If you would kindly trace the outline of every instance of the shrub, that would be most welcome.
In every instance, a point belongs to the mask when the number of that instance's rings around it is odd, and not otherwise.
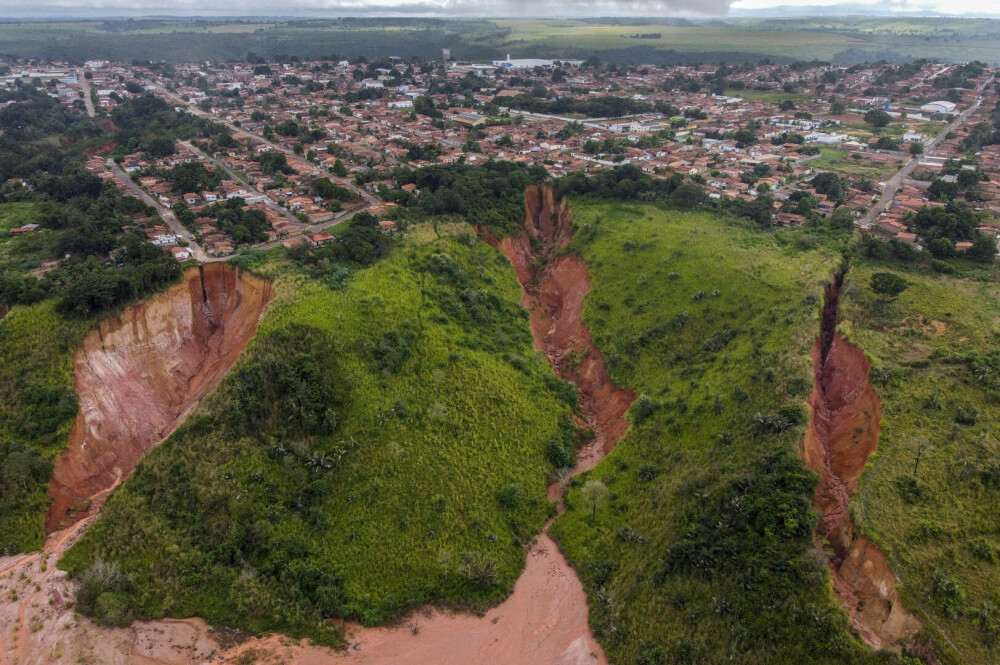
[[[656,478],[659,473],[657,467],[651,464],[645,464],[637,469],[636,476],[640,482],[650,482]]]
[[[946,571],[939,568],[934,571],[931,581],[931,594],[939,610],[950,619],[956,619],[961,614],[964,595],[958,583],[947,576]]]
[[[460,573],[469,581],[477,586],[486,587],[493,586],[497,581],[497,567],[496,563],[489,554],[481,552],[467,552],[463,557],[459,569]]]
[[[972,552],[975,557],[980,560],[992,563],[996,563],[997,559],[996,551],[990,543],[985,538],[979,537],[972,545]]]
[[[520,503],[524,490],[522,485],[518,483],[511,483],[503,487],[497,491],[496,496],[499,504],[504,508],[508,510],[513,510],[517,508]]]
[[[545,454],[550,463],[557,469],[567,469],[573,467],[576,462],[576,458],[575,451],[559,439],[555,438],[549,440],[545,446]]]
[[[900,476],[895,481],[896,487],[904,501],[909,504],[916,504],[928,497],[929,493],[926,488],[921,485],[918,479],[912,476]]]
[[[122,627],[126,626],[132,621],[133,613],[131,602],[127,593],[131,587],[131,581],[122,574],[117,564],[98,558],[90,568],[80,577],[77,587],[77,603],[81,612],[94,617],[97,622],[103,625]]]
[[[646,394],[642,394],[636,401],[633,410],[633,420],[636,425],[640,425],[648,419],[656,410],[658,406],[654,400]]]
[[[978,419],[979,411],[978,407],[970,405],[966,407],[958,406],[955,417],[956,422],[963,425],[975,425]]]

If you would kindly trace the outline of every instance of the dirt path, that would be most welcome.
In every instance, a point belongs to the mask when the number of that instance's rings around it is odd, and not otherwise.
[[[849,501],[856,491],[867,461],[878,445],[882,411],[880,399],[868,381],[870,362],[861,349],[851,344],[837,332],[840,290],[844,278],[840,274],[828,288],[821,318],[821,332],[813,348],[815,384],[810,400],[812,411],[808,430],[802,445],[802,455],[808,466],[821,472],[814,504],[821,515],[816,537],[828,540],[835,554],[829,561],[835,594],[848,615],[851,624],[868,644],[874,647],[895,649],[920,630],[920,623],[903,607],[897,587],[897,580],[883,552],[866,538],[857,534],[849,513]]]

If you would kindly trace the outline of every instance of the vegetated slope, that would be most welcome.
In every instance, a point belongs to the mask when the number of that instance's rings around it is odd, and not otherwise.
[[[271,284],[225,264],[215,263],[185,271],[183,282],[102,322],[86,336],[75,356],[74,376],[80,407],[66,450],[57,459],[48,491],[52,500],[45,521],[49,534],[86,514],[91,497],[127,477],[141,457],[170,433],[200,399],[212,390],[233,364],[254,333],[271,297]]]
[[[1000,538],[996,517],[1000,506],[1000,447],[993,432],[1000,426],[1000,359],[995,350],[1000,318],[1000,293],[994,279],[980,281],[950,277],[895,264],[862,261],[851,269],[841,299],[841,333],[871,358],[870,380],[881,397],[883,423],[878,450],[870,462],[851,505],[856,526],[884,549],[905,590],[907,606],[918,614],[934,639],[936,656],[944,663],[996,663],[996,643],[1000,634],[997,590],[1000,586]],[[882,309],[870,287],[872,274],[890,270],[909,282],[906,292]]]
[[[341,291],[295,273],[291,263],[279,258],[260,269],[274,278],[276,298],[243,360],[218,389],[170,439],[147,456],[106,505],[104,513],[61,564],[83,579],[80,605],[103,621],[124,622],[134,616],[201,616],[212,622],[258,631],[272,629],[334,643],[339,639],[329,617],[355,617],[374,624],[426,602],[484,606],[505,596],[524,565],[525,547],[551,511],[544,494],[551,466],[546,450],[571,446],[575,430],[568,417],[576,395],[533,350],[519,288],[506,260],[462,227],[460,237],[436,239],[429,225],[412,230],[406,242],[374,266],[357,273]],[[89,572],[101,557],[129,576],[128,583],[104,584]]]
[[[0,322],[0,467],[0,553],[13,553],[41,548],[44,538],[44,518],[48,503],[46,493],[54,459],[64,447],[77,410],[77,401],[73,386],[73,354],[90,326],[89,322],[65,318],[56,312],[54,299],[28,306],[14,306]]]
[[[573,203],[577,232],[567,251],[581,252],[593,280],[583,316],[607,362],[612,381],[641,393],[632,410],[633,427],[610,456],[585,477],[571,483],[567,509],[551,530],[582,577],[590,597],[592,625],[613,663],[729,662],[760,663],[858,663],[881,659],[860,645],[834,601],[827,572],[812,546],[816,516],[811,506],[817,481],[797,455],[807,416],[804,400],[811,385],[810,347],[818,333],[822,288],[837,264],[837,255],[825,249],[801,250],[772,236],[731,226],[711,214],[667,212],[652,206],[621,206],[576,199]]]

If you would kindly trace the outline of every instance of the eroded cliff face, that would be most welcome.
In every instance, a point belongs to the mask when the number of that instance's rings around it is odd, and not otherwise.
[[[820,335],[813,346],[814,388],[810,397],[811,415],[808,431],[802,445],[802,455],[808,466],[819,471],[821,476],[814,503],[821,516],[816,535],[828,540],[835,551],[830,563],[835,593],[849,616],[851,624],[871,646],[878,648],[898,646],[901,641],[919,631],[921,624],[903,607],[896,585],[896,578],[883,552],[864,536],[857,535],[848,510],[849,501],[856,491],[867,461],[878,445],[882,410],[880,399],[868,381],[870,362],[861,350],[837,333],[839,293],[843,278],[839,275],[827,290]]]
[[[50,487],[51,506],[46,518],[46,529],[49,533],[75,522],[96,506],[89,505],[129,475],[142,456],[171,433],[196,403],[216,386],[252,337],[272,295],[271,284],[220,262],[185,271],[183,282],[104,321],[87,335],[74,357],[74,377],[80,408],[67,448],[56,461]]]
[[[603,355],[594,345],[589,330],[582,322],[584,299],[591,285],[585,261],[577,256],[557,253],[572,239],[572,212],[565,199],[556,200],[554,188],[542,185],[529,187],[525,193],[525,218],[520,231],[499,241],[481,230],[486,240],[499,249],[511,262],[522,285],[522,303],[530,311],[530,321],[535,347],[544,352],[559,376],[577,385],[581,406],[595,435],[595,443],[580,455],[581,471],[589,470],[610,451],[630,426],[624,415],[635,399],[634,392],[614,386],[607,376]]]

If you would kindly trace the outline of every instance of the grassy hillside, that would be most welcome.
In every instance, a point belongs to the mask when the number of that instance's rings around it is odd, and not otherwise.
[[[64,447],[77,410],[72,371],[74,352],[90,326],[90,322],[68,319],[55,311],[55,301],[51,299],[32,306],[17,306],[0,320],[0,411],[0,480],[4,489],[0,494],[0,554],[39,549],[44,541],[44,517],[47,506],[46,492],[54,458]]]
[[[573,204],[578,231],[570,246],[587,260],[592,282],[583,317],[606,358],[612,380],[641,394],[632,410],[633,427],[612,454],[587,475],[573,480],[566,513],[550,529],[580,574],[590,597],[592,625],[613,663],[849,663],[880,662],[849,631],[845,615],[835,605],[827,572],[813,548],[815,477],[796,456],[807,416],[804,400],[812,385],[809,350],[818,332],[823,285],[838,264],[838,251],[800,248],[814,244],[797,233],[775,236],[738,228],[710,214],[669,212],[642,205],[613,205],[577,200]]]
[[[916,608],[923,611],[925,622],[941,631],[954,648],[950,662],[975,664],[996,663],[1000,618],[995,609],[1000,601],[1000,532],[996,517],[1000,507],[1000,446],[994,434],[1000,427],[1000,357],[996,352],[1000,323],[1000,292],[994,277],[984,281],[941,276],[925,271],[862,262],[849,272],[850,284],[841,300],[844,320],[840,329],[875,360],[870,376],[883,401],[883,426],[877,457],[872,458],[852,506],[856,522],[890,553],[896,570]],[[908,280],[908,290],[882,310],[870,288],[871,274],[888,270]]]
[[[515,274],[504,257],[476,239],[467,225],[443,226],[458,235],[437,240],[429,225],[412,229],[403,245],[373,267],[357,272],[342,289],[303,275],[280,252],[257,270],[275,280],[275,300],[242,360],[216,391],[169,440],[151,452],[109,500],[102,515],[60,564],[83,579],[80,607],[108,623],[123,623],[136,616],[201,616],[212,622],[255,631],[273,629],[335,643],[338,638],[327,617],[356,617],[367,623],[383,622],[406,609],[427,603],[484,606],[504,597],[524,566],[525,547],[551,511],[545,493],[552,449],[572,445],[573,429],[568,423],[576,392],[556,378],[545,359],[534,352]],[[98,558],[109,562],[129,579],[99,574]]]

